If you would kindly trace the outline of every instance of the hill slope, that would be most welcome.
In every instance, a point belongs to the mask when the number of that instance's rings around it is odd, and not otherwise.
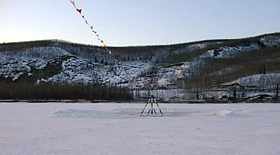
[[[212,88],[224,83],[261,73],[271,73],[275,74],[280,72],[280,33],[275,33],[250,38],[227,40],[213,40],[171,45],[151,46],[119,47],[110,47],[112,55],[107,54],[101,47],[78,44],[57,40],[50,40],[26,42],[0,44],[0,81],[15,82],[50,83],[65,83],[115,85],[129,88],[135,90],[144,90],[150,87],[157,90],[161,89],[208,88]]]

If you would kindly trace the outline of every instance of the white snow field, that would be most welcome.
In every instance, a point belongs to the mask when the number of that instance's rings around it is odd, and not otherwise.
[[[174,104],[160,104],[165,113],[165,117],[139,117],[139,113],[145,104],[59,104],[55,103],[43,104],[28,104],[19,103],[5,104],[0,104],[0,154],[3,155],[280,155],[280,104],[258,104],[218,105],[208,104],[204,105]]]

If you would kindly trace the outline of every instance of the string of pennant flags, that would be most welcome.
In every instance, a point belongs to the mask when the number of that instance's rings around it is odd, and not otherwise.
[[[89,23],[86,17],[83,12],[83,9],[82,9],[78,7],[76,2],[73,0],[69,0],[71,4],[74,8],[75,10],[81,17],[84,21],[86,25],[88,25],[90,29],[92,34],[96,36],[97,39],[105,50],[110,54],[112,53],[108,48],[108,47],[105,42],[101,37],[97,31],[95,30],[93,25]]]

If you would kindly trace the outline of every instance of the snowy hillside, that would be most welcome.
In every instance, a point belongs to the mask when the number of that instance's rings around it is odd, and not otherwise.
[[[57,40],[30,42],[0,44],[0,80],[5,81],[19,82],[28,80],[38,84],[43,83],[95,84],[108,85],[127,87],[134,90],[144,90],[150,87],[159,90],[167,90],[176,89],[193,88],[198,81],[203,81],[208,80],[204,85],[200,84],[200,87],[209,87],[259,73],[259,66],[257,65],[267,64],[266,71],[270,73],[276,73],[280,71],[279,57],[280,55],[280,34],[276,33],[250,38],[231,40],[217,40],[196,42],[183,44],[156,46],[128,47],[111,47],[112,56],[105,52],[102,48],[93,46],[77,44]],[[223,77],[222,81],[216,76]],[[259,61],[259,64],[255,63]]]
[[[255,86],[261,88],[272,88],[276,86],[274,85],[280,84],[280,74],[278,73],[274,73],[270,74],[258,74],[250,76],[244,77],[243,77],[233,82],[236,82],[242,85],[253,86]]]

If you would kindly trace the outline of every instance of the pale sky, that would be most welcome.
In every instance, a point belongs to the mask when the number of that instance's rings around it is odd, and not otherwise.
[[[84,9],[89,21],[95,25],[95,28],[109,45],[115,46],[138,45],[166,44],[186,42],[209,39],[237,38],[257,35],[265,33],[280,32],[280,22],[279,18],[280,14],[280,0],[76,0],[79,5]],[[90,32],[88,28],[71,6],[68,0],[0,0],[0,42],[20,41],[50,39],[61,39],[69,41],[89,44],[100,45],[96,39]]]

